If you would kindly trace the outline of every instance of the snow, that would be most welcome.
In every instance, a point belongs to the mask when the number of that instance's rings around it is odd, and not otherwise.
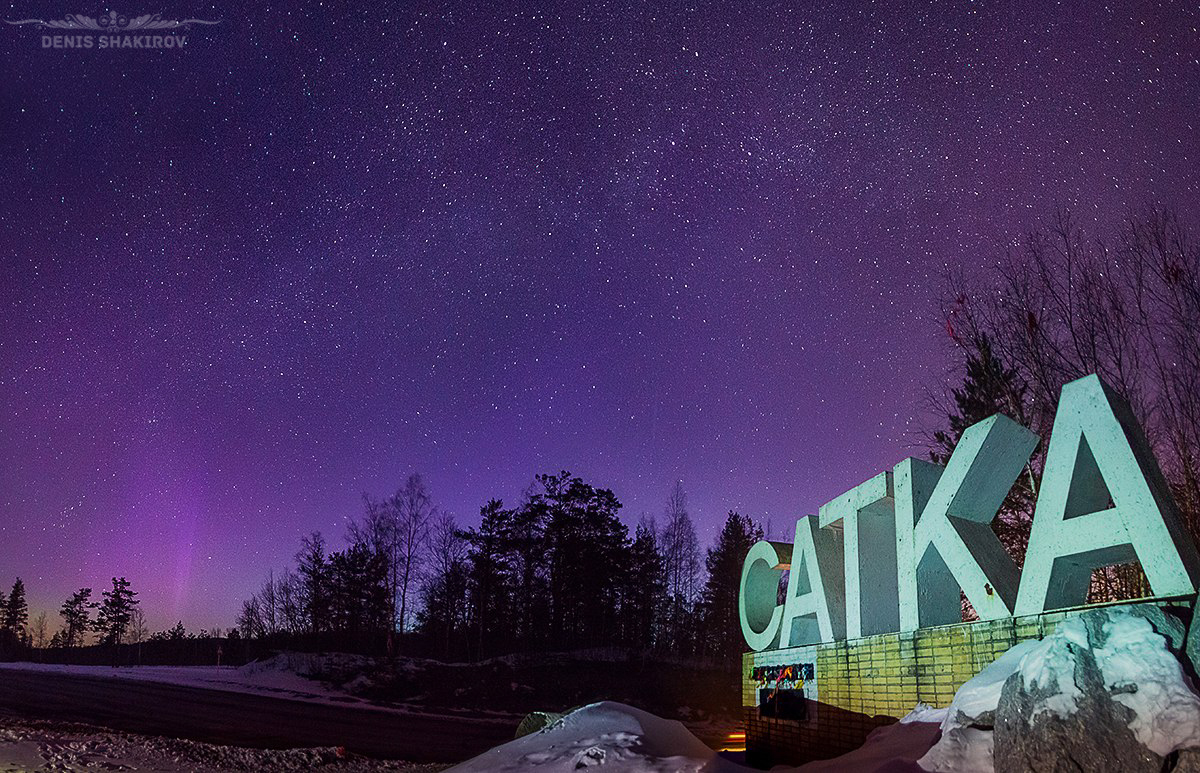
[[[1018,644],[1007,651],[973,678],[960,687],[947,710],[946,718],[941,725],[944,733],[964,724],[969,724],[969,720],[979,717],[986,712],[992,712],[996,710],[1004,682],[1017,668],[1026,654],[1041,644],[1039,640],[1029,640]]]
[[[920,773],[921,769],[915,761],[930,748],[938,733],[938,725],[934,722],[911,720],[874,729],[861,748],[836,758],[808,763],[797,768],[789,769],[786,773],[898,773],[910,771]],[[771,773],[785,773],[778,769],[773,769]]]
[[[1106,609],[1107,621],[1103,626],[1105,646],[1091,649],[1111,697],[1136,712],[1129,725],[1139,742],[1162,757],[1178,749],[1200,746],[1200,701],[1177,657],[1168,650],[1166,640],[1146,619],[1121,606]],[[992,731],[966,726],[970,720],[996,708],[1004,682],[1014,673],[1019,673],[1028,689],[1056,687],[1057,692],[1044,698],[1034,708],[1034,717],[1048,712],[1064,718],[1074,714],[1082,693],[1074,679],[1075,658],[1070,648],[1089,648],[1086,624],[1077,616],[1062,621],[1050,636],[1016,645],[958,690],[942,724],[942,737],[919,762],[928,771],[992,770]]]
[[[314,656],[294,653],[285,653],[264,661],[256,661],[241,667],[191,666],[88,666],[21,662],[0,663],[0,671],[8,669],[80,675],[96,678],[145,681],[234,692],[269,695],[291,699],[345,704],[366,702],[303,675],[315,670]]]
[[[750,769],[719,756],[689,732],[680,722],[663,719],[621,703],[603,702],[585,706],[565,716],[540,731],[514,740],[451,769],[446,773],[565,773],[598,766],[606,773],[753,773]],[[940,715],[938,710],[923,705],[912,713],[907,721],[875,730],[860,749],[838,758],[810,763],[797,768],[776,768],[773,773],[872,773],[876,771],[920,771],[914,761],[932,745],[939,727],[927,718]]]
[[[1104,647],[1093,651],[1108,689],[1136,685],[1136,692],[1120,692],[1112,698],[1135,711],[1136,715],[1129,724],[1138,741],[1162,757],[1177,749],[1200,746],[1200,699],[1192,689],[1179,661],[1165,646],[1163,637],[1156,633],[1145,618],[1128,614],[1115,614],[1115,610],[1109,613],[1110,621],[1103,626],[1107,639]]]
[[[343,773],[374,773],[378,771],[402,771],[406,773],[435,773],[441,766],[356,758],[336,748],[276,750],[252,749],[125,733],[80,724],[22,718],[0,710],[0,773],[16,773],[20,771],[57,771],[112,770],[135,771],[191,771],[195,773],[217,773],[254,770],[299,771],[327,768]]]
[[[543,729],[500,746],[450,769],[454,773],[502,773],[520,771],[537,771],[541,773],[565,773],[602,765],[605,773],[714,773],[747,770],[719,757],[677,721],[663,719],[635,708],[614,702],[600,702],[583,707],[553,722]]]
[[[1200,699],[1192,688],[1177,657],[1168,650],[1164,636],[1155,632],[1148,619],[1120,607],[1107,610],[1107,620],[1103,626],[1105,646],[1091,649],[1103,679],[1115,700],[1136,712],[1129,725],[1138,741],[1161,757],[1177,749],[1200,746]],[[1086,627],[1079,617],[1065,619],[1053,634],[1022,658],[1018,669],[1027,686],[1047,687],[1056,681],[1060,692],[1046,699],[1035,710],[1035,715],[1047,712],[1066,717],[1073,713],[1082,694],[1073,681],[1074,660],[1068,651],[1068,645],[1084,648],[1089,647]]]
[[[1049,636],[1030,649],[1016,666],[1028,691],[1052,689],[1056,688],[1058,692],[1045,698],[1034,707],[1030,721],[1047,712],[1064,718],[1074,713],[1082,692],[1076,685],[1074,679],[1075,656],[1071,653],[1072,648],[1089,649],[1086,626],[1078,616],[1064,620],[1057,626],[1053,635]]]
[[[989,730],[967,727],[956,727],[948,731],[944,731],[938,741],[918,762],[922,769],[939,773],[948,773],[962,771],[970,771],[974,773],[990,773],[994,770],[993,759],[993,747],[994,733]]]
[[[860,749],[832,760],[818,761],[794,769],[776,768],[774,773],[861,773],[911,771],[975,771],[989,773],[993,770],[993,732],[971,723],[990,724],[1006,679],[1018,673],[1028,688],[1057,686],[1034,710],[1066,717],[1075,711],[1081,693],[1074,681],[1074,648],[1088,648],[1087,627],[1074,616],[1060,623],[1050,637],[1018,644],[960,688],[949,707],[939,709],[920,703],[901,722],[875,730]],[[455,773],[561,773],[599,767],[603,773],[747,773],[751,770],[718,755],[681,724],[617,702],[599,702],[574,711],[537,732],[508,742],[451,769]],[[1112,697],[1135,712],[1129,726],[1140,742],[1162,757],[1177,749],[1200,746],[1200,700],[1178,661],[1146,619],[1117,606],[1106,610],[1105,645],[1091,650]],[[0,667],[78,673],[110,678],[141,679],[217,689],[270,693],[315,700],[347,701],[347,696],[297,674],[317,670],[290,655],[236,669],[164,667],[113,668],[4,663]],[[14,736],[0,721],[0,772],[50,765],[47,755],[88,754],[99,748],[110,762],[133,752],[109,753],[106,749],[119,734],[99,730],[101,738],[82,736],[65,744],[31,740],[37,733]],[[321,764],[329,752],[309,750],[295,769]],[[289,761],[251,761],[245,765],[286,769]],[[209,770],[203,764],[190,769]]]
[[[948,708],[937,708],[923,702],[919,702],[914,709],[898,721],[902,724],[919,723],[931,723],[941,725],[944,721],[948,712]]]

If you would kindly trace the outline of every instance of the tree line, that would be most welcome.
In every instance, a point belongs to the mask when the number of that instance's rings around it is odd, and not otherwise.
[[[292,568],[270,574],[261,589],[244,602],[236,624],[244,638],[273,639],[288,647],[307,642],[329,647],[405,649],[447,659],[477,659],[505,653],[619,646],[641,653],[683,657],[700,655],[733,660],[743,651],[736,605],[742,558],[763,531],[750,518],[731,511],[714,546],[702,555],[682,484],[676,484],[669,495],[660,529],[656,520],[645,516],[632,532],[619,517],[622,505],[611,490],[597,487],[568,472],[539,475],[517,506],[493,498],[481,507],[479,527],[464,529],[436,506],[421,476],[413,474],[394,495],[381,501],[365,498],[361,515],[350,523],[343,548],[331,551],[320,532],[304,537]]]
[[[80,588],[65,600],[59,610],[61,625],[51,634],[47,613],[43,611],[30,618],[25,585],[21,578],[17,578],[8,594],[0,593],[0,655],[20,655],[34,649],[76,648],[96,645],[104,647],[153,641],[179,641],[197,636],[188,634],[181,621],[169,630],[150,633],[136,593],[126,577],[113,577],[111,588],[101,592],[99,600],[93,600],[93,588]],[[199,636],[221,638],[222,631],[200,631]]]

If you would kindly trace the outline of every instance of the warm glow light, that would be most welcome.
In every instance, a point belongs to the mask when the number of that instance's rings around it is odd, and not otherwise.
[[[746,747],[745,742],[746,736],[745,732],[733,732],[727,734],[724,745],[717,751],[722,752],[746,752]]]

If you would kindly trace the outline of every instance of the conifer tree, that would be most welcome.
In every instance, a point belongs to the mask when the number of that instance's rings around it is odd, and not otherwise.
[[[14,583],[5,605],[3,621],[3,628],[15,634],[18,639],[23,639],[28,622],[28,609],[23,581],[18,577]]]
[[[329,629],[329,567],[325,552],[325,542],[320,532],[314,532],[303,539],[301,551],[296,555],[297,565],[297,572],[301,580],[300,585],[302,600],[308,632],[316,634]]]
[[[68,647],[81,646],[84,642],[84,636],[91,628],[90,610],[96,607],[96,603],[89,601],[92,593],[92,588],[82,588],[66,600],[60,609],[60,615],[63,619],[64,625],[62,632],[62,646]]]
[[[658,541],[655,524],[652,519],[645,519],[637,526],[630,550],[630,568],[626,579],[627,583],[622,608],[627,630],[626,638],[629,645],[642,652],[649,652],[655,647],[659,636],[660,613],[663,609],[666,583],[662,556],[659,551]]]
[[[510,640],[511,627],[500,622],[510,618],[514,570],[505,548],[506,539],[513,512],[504,508],[502,500],[492,499],[480,509],[480,528],[465,531],[463,535],[469,546],[468,561],[468,612],[469,646],[478,658],[504,649]]]
[[[738,599],[743,561],[752,546],[762,538],[762,529],[749,518],[731,510],[716,543],[707,553],[706,562],[708,577],[702,594],[705,646],[707,651],[723,657],[739,658],[743,650],[738,611]]]
[[[988,336],[980,334],[969,341],[964,380],[961,387],[952,390],[953,407],[947,417],[948,429],[934,432],[934,448],[931,455],[937,463],[945,465],[966,428],[999,412],[1028,427],[1026,412],[1027,387],[1015,369],[1006,365],[994,351]],[[1022,563],[1030,532],[1035,492],[1033,468],[1028,466],[1010,491],[994,523],[994,528],[1006,550],[1018,565]]]
[[[95,632],[101,636],[101,643],[108,645],[120,644],[129,626],[134,608],[140,602],[136,599],[137,593],[130,590],[130,583],[123,577],[118,578],[114,577],[112,590],[102,592],[103,599],[94,626]]]

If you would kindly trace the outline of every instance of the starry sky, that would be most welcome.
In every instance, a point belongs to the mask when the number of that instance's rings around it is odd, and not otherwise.
[[[230,626],[241,600],[315,528],[338,540],[365,492],[380,497],[420,470],[439,504],[470,525],[488,497],[516,501],[535,473],[568,469],[618,494],[628,523],[661,511],[673,480],[683,480],[702,542],[711,540],[730,507],[771,523],[774,531],[906,455],[930,421],[925,394],[945,382],[952,357],[935,309],[938,287],[950,265],[980,275],[1006,246],[1063,206],[1101,225],[1151,204],[1196,212],[1199,172],[1200,14],[1196,5],[1069,3],[488,3],[172,5],[112,9],[223,21],[190,29],[184,50],[44,50],[35,27],[0,25],[0,585],[24,577],[34,610],[55,609],[72,589],[124,574],[139,591],[152,628]],[[3,19],[99,15],[110,9],[83,4],[5,4]]]

